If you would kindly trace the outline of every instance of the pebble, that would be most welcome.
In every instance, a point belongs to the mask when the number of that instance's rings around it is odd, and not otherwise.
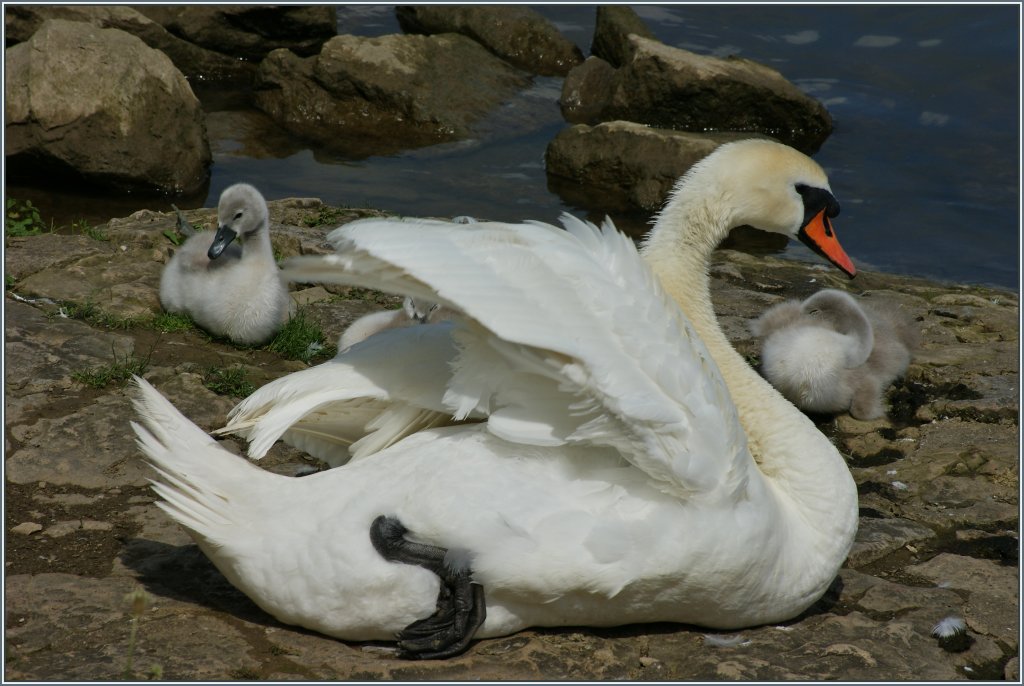
[[[40,494],[36,494],[32,496],[33,500],[45,503],[60,503],[71,506],[81,506],[93,504],[104,496],[101,495],[91,496],[75,493],[61,493],[51,496]]]
[[[58,523],[46,529],[44,533],[47,535],[55,538],[64,536],[70,533],[81,530],[92,531],[110,531],[113,527],[112,523],[93,520],[66,520]]]
[[[55,538],[62,537],[75,531],[81,528],[81,520],[72,520],[60,522],[49,527],[44,531],[45,535]]]
[[[11,532],[26,535],[30,535],[43,530],[43,526],[35,522],[24,522],[11,528]]]
[[[113,527],[112,523],[94,520],[83,520],[80,527],[84,530],[95,531],[110,531]]]
[[[291,297],[297,304],[301,306],[324,301],[331,299],[332,295],[321,286],[316,286],[311,288],[291,292]]]

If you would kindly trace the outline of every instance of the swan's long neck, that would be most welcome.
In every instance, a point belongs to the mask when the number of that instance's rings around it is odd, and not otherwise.
[[[740,420],[747,433],[750,449],[761,471],[795,509],[796,519],[809,525],[804,537],[812,536],[818,539],[818,553],[844,560],[857,524],[857,491],[848,468],[836,449],[805,415],[787,401],[745,362],[731,345],[718,324],[711,302],[708,269],[712,251],[734,225],[728,194],[724,193],[678,194],[664,210],[641,252],[669,295],[681,306],[718,365],[737,408]]]
[[[258,230],[244,239],[243,260],[259,261],[274,260],[273,254],[273,250],[268,227],[263,226]]]

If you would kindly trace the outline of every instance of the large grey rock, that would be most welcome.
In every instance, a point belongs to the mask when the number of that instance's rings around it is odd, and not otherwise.
[[[17,443],[17,448],[8,454],[5,464],[5,476],[8,483],[21,484],[44,482],[95,489],[113,486],[145,486],[148,474],[143,465],[134,458],[135,442],[125,420],[112,422],[112,418],[127,418],[132,412],[127,398],[104,397],[79,411],[53,419],[44,418],[12,428],[11,435]]]
[[[635,46],[629,39],[629,35],[636,35],[644,38],[655,39],[654,35],[633,9],[625,5],[599,5],[596,10],[596,21],[591,50],[593,56],[600,58],[615,68],[621,67],[630,61],[635,50]]]
[[[861,567],[883,558],[907,546],[936,536],[932,529],[909,520],[898,518],[863,518],[858,529],[856,540],[851,550],[846,564],[853,567]]]
[[[435,36],[394,35],[371,38],[341,35],[327,42],[318,56],[303,59],[284,49],[273,52],[260,64],[256,104],[287,128],[315,141],[353,155],[381,154],[382,149],[392,151],[466,137],[475,123],[529,83],[526,77],[470,39],[454,33]]]
[[[571,71],[563,85],[563,113],[568,122],[591,124],[620,119],[662,128],[696,131],[740,131],[766,134],[808,153],[816,151],[831,132],[831,117],[823,105],[805,94],[775,70],[747,59],[737,57],[724,59],[700,55],[636,35],[628,38],[633,50],[631,58],[609,78],[607,71],[593,68]]]
[[[588,124],[595,124],[605,120],[609,94],[617,85],[617,70],[609,63],[597,56],[590,56],[579,66],[575,68],[563,82],[560,104],[561,110],[566,119],[572,122],[582,122]]]
[[[314,55],[326,40],[337,33],[335,9],[328,5],[305,6],[231,5],[168,5],[147,4],[134,6],[138,11],[165,27],[170,32],[200,46],[235,58],[258,61],[275,49],[286,48],[302,55]]]
[[[123,578],[90,579],[68,574],[49,574],[8,576],[6,587],[10,600],[7,608],[12,618],[12,626],[7,630],[8,650],[5,677],[18,680],[50,679],[46,675],[63,674],[65,680],[108,681],[162,678],[171,680],[244,678],[245,670],[258,666],[257,660],[243,655],[247,642],[242,632],[227,618],[205,614],[195,615],[196,606],[164,594],[153,596],[141,614],[134,616],[128,594],[143,588],[134,580]],[[132,616],[137,622],[135,642],[130,639]],[[53,626],[51,619],[55,612],[63,618],[58,626]]]
[[[414,5],[396,7],[396,15],[403,30],[408,33],[424,34],[457,33],[465,35],[478,42],[499,57],[520,68],[538,75],[565,76],[571,68],[583,61],[582,53],[576,45],[564,36],[548,21],[534,10],[523,6],[465,5]]]
[[[62,19],[85,22],[101,28],[119,29],[136,36],[152,48],[163,51],[186,76],[207,79],[251,79],[255,69],[254,65],[215,51],[205,49],[170,33],[162,26],[131,7],[116,5],[110,6],[76,5],[13,5],[4,9],[7,46],[29,39],[46,19]]]
[[[96,255],[110,255],[114,249],[109,243],[95,240],[85,235],[67,235],[51,233],[28,237],[5,237],[5,273],[14,280],[22,279],[45,269],[54,268],[60,269],[81,258]]]
[[[170,193],[188,193],[207,183],[211,158],[200,106],[183,75],[164,54],[151,48],[136,37],[117,29],[101,29],[87,23],[48,19],[27,41],[6,49],[5,110],[5,153],[9,172],[20,170],[30,173],[70,176],[103,186]]]
[[[944,588],[959,590],[969,594],[964,610],[964,617],[972,631],[1000,640],[1015,649],[1019,646],[1019,570],[993,561],[946,553],[941,553],[927,562],[906,568],[909,574],[921,577]]]
[[[726,142],[755,136],[751,134],[703,134],[657,129],[628,121],[613,121],[592,126],[578,125],[562,130],[548,145],[545,156],[549,187],[569,202],[610,211],[636,209],[652,211],[660,207],[678,178],[695,163]]]
[[[102,253],[83,256],[73,262],[48,267],[25,277],[19,284],[19,291],[29,296],[38,296],[85,305],[96,305],[109,314],[124,317],[139,317],[160,311],[159,300],[153,297],[153,286],[158,286],[161,266],[156,259],[160,254],[149,249],[126,246],[125,255],[136,258],[131,262],[114,261],[110,258],[120,247],[114,247]]]
[[[106,364],[114,357],[126,358],[133,351],[133,340],[126,335],[95,330],[84,323],[58,316],[48,316],[36,306],[10,298],[5,298],[4,382],[5,424],[10,440],[17,425],[30,420],[43,408],[58,406],[62,397],[78,389],[73,377],[76,372]]]

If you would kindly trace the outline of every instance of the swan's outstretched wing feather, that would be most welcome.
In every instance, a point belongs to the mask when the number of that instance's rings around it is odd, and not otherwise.
[[[327,363],[284,376],[262,387],[236,406],[229,415],[228,424],[217,432],[237,434],[249,440],[249,458],[261,459],[278,438],[334,467],[373,453],[416,431],[443,423],[451,416],[442,402],[449,377],[448,366],[456,353],[450,334],[451,322],[381,331],[369,342],[359,343]]]
[[[743,477],[742,461],[750,459],[744,434],[721,375],[702,341],[637,253],[634,243],[607,223],[602,229],[565,215],[566,231],[539,223],[520,224],[480,223],[466,226],[431,222],[364,220],[341,227],[329,236],[337,255],[292,258],[285,266],[291,280],[353,284],[431,300],[457,312],[455,338],[460,348],[443,401],[457,419],[472,414],[488,416],[489,430],[511,441],[533,444],[585,443],[614,447],[636,466],[674,490],[690,494],[715,490]]]

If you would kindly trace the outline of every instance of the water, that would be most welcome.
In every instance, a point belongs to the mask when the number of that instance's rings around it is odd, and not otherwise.
[[[770,65],[828,107],[836,128],[815,157],[827,172],[843,210],[835,225],[845,248],[861,268],[1019,289],[1019,6],[940,5],[704,6],[635,6],[660,41],[703,54],[738,55]],[[531,89],[508,107],[529,123],[510,129],[501,117],[485,124],[475,140],[359,160],[338,159],[290,138],[246,106],[244,96],[206,88],[197,90],[208,112],[215,163],[207,197],[185,205],[214,205],[222,189],[239,180],[252,181],[269,197],[316,196],[331,204],[367,205],[407,215],[455,216],[465,214],[499,220],[538,219],[552,221],[565,209],[588,217],[588,208],[570,206],[548,190],[543,161],[545,145],[565,126],[558,109],[560,79],[538,78]],[[391,6],[339,6],[339,32],[375,35],[400,32]],[[536,7],[588,54],[594,23],[593,6]],[[792,244],[784,254],[797,259],[816,260],[803,246]],[[79,196],[77,208],[100,211]],[[115,214],[109,200],[99,203],[108,215]],[[155,209],[168,209],[164,200],[147,203]]]

